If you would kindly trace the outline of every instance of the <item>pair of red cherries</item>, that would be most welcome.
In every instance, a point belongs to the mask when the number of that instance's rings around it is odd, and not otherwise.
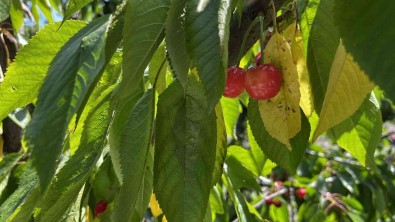
[[[224,94],[222,94],[226,97],[233,98],[240,96],[245,89],[250,97],[256,100],[267,100],[272,98],[276,96],[281,89],[282,75],[280,70],[274,66],[270,64],[266,64],[260,65],[260,53],[257,54],[256,61],[256,66],[250,68],[246,71],[239,67],[234,66],[227,69],[227,77]]]

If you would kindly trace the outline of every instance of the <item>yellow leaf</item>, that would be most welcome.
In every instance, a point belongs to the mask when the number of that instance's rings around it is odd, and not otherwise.
[[[312,93],[310,78],[306,64],[306,59],[304,53],[303,45],[303,41],[301,33],[299,27],[297,27],[296,23],[292,23],[284,32],[284,37],[291,45],[291,49],[293,61],[296,66],[299,79],[301,97],[300,100],[300,106],[304,112],[307,117],[311,116],[313,111],[314,111]]]
[[[153,192],[150,199],[150,203],[149,203],[151,211],[153,216],[156,217],[157,217],[164,213],[163,212],[160,207],[158,202],[154,193]]]
[[[295,136],[301,129],[301,120],[299,104],[300,100],[300,96],[298,76],[297,70],[292,57],[290,45],[283,36],[276,32],[269,41],[265,49],[264,61],[277,67],[282,71],[283,83],[282,87],[278,95],[272,99],[259,101],[259,107],[261,116],[264,123],[265,127],[271,136],[287,146],[291,150],[289,139]]]
[[[317,137],[332,127],[344,121],[356,112],[363,102],[366,97],[373,89],[374,85],[353,59],[351,55],[347,53],[341,41],[340,42],[331,68],[328,85],[321,112],[319,116],[320,117],[316,131],[314,132],[313,141],[317,139]]]

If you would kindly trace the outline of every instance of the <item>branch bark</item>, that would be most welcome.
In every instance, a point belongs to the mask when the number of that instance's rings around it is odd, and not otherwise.
[[[3,21],[0,25],[3,37],[3,41],[0,42],[0,63],[2,71],[6,73],[7,68],[9,61],[14,60],[16,55],[17,49],[17,45],[3,33],[9,32],[10,35],[14,35],[10,18],[6,19],[8,20]],[[3,148],[4,153],[18,152],[21,148],[22,130],[20,127],[9,118],[8,117],[2,120],[3,124],[3,132],[2,136],[4,141]]]
[[[270,3],[272,1],[264,0],[255,0],[252,4],[246,5],[242,15],[240,24],[239,25],[237,13],[234,13],[231,20],[229,41],[228,45],[229,49],[228,66],[233,66],[237,64],[238,55],[241,49],[241,45],[248,28],[259,14],[263,13],[265,26],[267,27],[272,25],[272,16],[273,12]],[[245,48],[243,54],[249,50],[253,45],[260,37],[259,23],[252,30],[247,39]],[[275,8],[279,9],[281,5],[286,1],[284,0],[274,0]]]

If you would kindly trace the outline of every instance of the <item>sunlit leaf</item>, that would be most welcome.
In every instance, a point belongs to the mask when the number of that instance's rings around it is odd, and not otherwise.
[[[104,64],[104,49],[108,19],[108,15],[95,20],[71,38],[56,56],[51,64],[48,75],[45,80],[39,92],[37,104],[32,120],[26,128],[25,138],[27,145],[32,151],[33,166],[37,169],[40,179],[40,184],[43,193],[54,174],[56,169],[57,159],[61,152],[62,146],[69,122],[72,118],[73,114],[77,112],[88,93],[90,86],[94,83]]]
[[[88,103],[91,107],[87,111],[85,121],[81,123],[83,126],[79,147],[74,155],[68,160],[55,177],[48,189],[48,192],[41,204],[41,214],[39,214],[37,220],[40,221],[59,221],[70,206],[76,199],[80,191],[92,172],[101,154],[102,150],[105,145],[106,134],[110,122],[109,109],[109,105],[110,97],[114,87],[110,87],[98,98]]]
[[[235,129],[236,123],[241,111],[239,100],[237,99],[222,97],[220,101],[222,106],[224,119],[226,127],[226,131],[229,136],[234,137],[235,137]]]
[[[93,1],[91,0],[70,0],[68,3],[66,11],[65,10],[63,21],[65,21],[71,16],[85,6],[91,2]]]
[[[305,55],[303,47],[303,39],[300,30],[296,23],[292,23],[284,32],[284,37],[289,43],[290,41],[292,55],[294,64],[296,64],[299,80],[301,97],[300,100],[300,106],[304,112],[306,116],[310,116],[314,110],[313,103],[313,97],[311,89],[310,77],[307,68]]]
[[[366,97],[359,109],[349,118],[339,124],[331,129],[330,132],[336,140],[339,146],[345,149],[351,153],[362,165],[371,167],[373,169],[375,168],[374,153],[380,141],[382,124],[381,116],[377,100],[374,96],[374,94]]]
[[[314,107],[318,114],[320,113],[324,99],[329,79],[329,74],[334,57],[339,44],[340,38],[337,28],[334,23],[334,17],[333,12],[334,0],[327,0],[323,1],[315,0],[310,0],[305,12],[302,16],[301,28],[303,39],[307,48],[307,65],[310,76],[310,80],[314,99]]]
[[[19,30],[22,27],[23,23],[24,13],[22,9],[22,5],[20,0],[11,0],[11,5],[9,13],[11,18],[12,24],[15,30]]]
[[[368,94],[373,90],[374,85],[360,68],[354,61],[351,55],[347,54],[343,45],[340,44],[336,53],[330,73],[327,91],[325,97],[321,111],[319,122],[313,137],[313,141],[321,134],[330,128],[345,120],[349,117],[358,109],[365,99]]]
[[[199,0],[199,5],[198,3],[197,11],[200,12],[204,11],[205,7],[206,7],[210,0]]]
[[[260,187],[257,181],[257,177],[254,173],[255,169],[253,168],[248,168],[252,165],[248,164],[242,164],[245,162],[241,158],[237,158],[238,155],[241,154],[243,147],[237,146],[230,146],[228,154],[227,154],[225,170],[228,176],[232,182],[234,189],[251,189],[259,193]]]
[[[290,45],[284,37],[277,32],[271,37],[271,38],[266,47],[264,57],[265,62],[274,65],[282,71],[283,84],[280,91],[277,96],[269,100],[262,100],[258,102],[262,120],[266,129],[270,135],[291,149],[289,139],[294,137],[301,129],[301,116],[299,107],[300,97],[298,74],[297,69],[293,61]]]
[[[0,184],[10,172],[17,163],[22,157],[22,155],[18,153],[10,153],[12,154],[5,155],[5,157],[1,159],[0,164]]]
[[[159,204],[154,193],[153,192],[150,198],[150,202],[149,204],[150,206],[151,212],[155,218],[156,217],[157,217],[164,213],[163,212],[159,205]]]
[[[220,103],[218,103],[215,110],[216,114],[217,132],[217,134],[216,139],[217,137],[216,146],[216,157],[214,170],[213,179],[213,184],[215,185],[221,178],[223,171],[223,164],[224,164],[227,151],[227,137],[226,130],[223,113],[222,108]]]
[[[0,207],[0,221],[7,221],[17,208],[22,205],[33,191],[34,191],[38,184],[38,178],[37,174],[34,169],[31,165],[31,162],[21,166],[20,177],[20,182],[18,183],[18,187],[8,198]]]
[[[218,186],[214,186],[211,191],[210,194],[209,200],[211,209],[212,215],[219,214],[224,214],[225,212],[224,208],[224,204],[222,196],[222,194],[220,191],[220,187]]]
[[[43,82],[49,67],[49,64],[64,44],[76,33],[87,24],[80,21],[68,21],[58,30],[60,23],[53,23],[42,28],[29,42],[29,44],[22,48],[18,53],[14,62],[11,64],[6,73],[7,77],[4,82],[0,86],[0,96],[2,99],[0,109],[0,119],[4,119],[7,115],[15,109],[26,105],[33,101],[37,97],[39,89]]]
[[[391,43],[395,35],[395,21],[392,17],[395,6],[395,1],[384,1],[364,0],[366,1],[351,0],[347,1],[335,0],[334,14],[335,21],[347,52],[350,52],[363,71],[385,91],[389,98],[395,101],[395,81],[393,77],[393,73],[394,67],[393,58],[395,58],[395,46]]]
[[[168,65],[166,60],[166,49],[164,45],[163,44],[159,46],[157,50],[153,56],[151,61],[149,65],[149,76],[148,76],[152,85],[154,85],[156,80],[156,90],[159,94],[163,92],[165,90],[166,86],[166,79],[167,67]]]
[[[265,159],[261,149],[257,146],[251,146],[251,148],[250,149],[246,149],[242,147],[238,146],[230,146],[228,149],[228,154],[229,158],[231,156],[238,160],[241,164],[254,174],[254,176],[259,177],[264,165],[265,161]]]

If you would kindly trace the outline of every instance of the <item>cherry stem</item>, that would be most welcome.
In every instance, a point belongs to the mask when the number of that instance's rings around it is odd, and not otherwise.
[[[248,28],[245,35],[244,36],[241,47],[239,53],[237,61],[237,65],[239,68],[240,62],[240,61],[242,57],[245,47],[246,42],[250,34],[250,33],[255,26],[256,26],[259,21],[259,17],[261,16],[257,16]]]
[[[273,0],[271,0],[271,3],[273,11],[273,25],[276,32],[277,30],[277,24],[276,19],[277,15],[276,14],[275,5]]]
[[[260,29],[260,49],[261,53],[260,64],[264,64],[264,55],[263,57],[264,47],[265,37],[264,30],[264,26],[263,22],[264,18],[262,15],[259,15]]]

